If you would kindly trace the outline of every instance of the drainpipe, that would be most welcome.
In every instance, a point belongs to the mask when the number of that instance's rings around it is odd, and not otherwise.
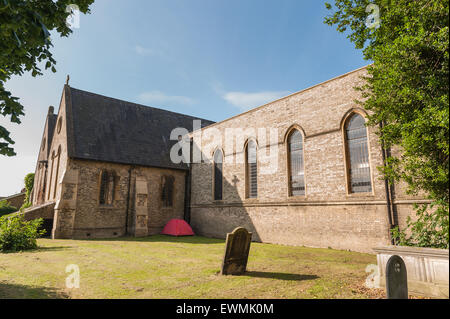
[[[192,176],[193,148],[193,141],[191,137],[190,142],[190,152],[189,163],[187,163],[189,169],[188,170],[185,177],[185,201],[184,216],[184,220],[189,224],[190,224],[191,214],[191,190]]]
[[[389,237],[392,245],[394,245],[395,244],[394,239],[392,236],[391,231],[395,226],[393,220],[392,190],[389,184],[389,182],[387,178],[385,176],[384,180],[385,188],[385,193],[387,205],[388,218],[389,224]],[[381,146],[383,165],[385,167],[387,167],[387,157],[389,156],[388,151],[385,147],[383,140],[381,140]],[[380,127],[380,132],[382,135],[382,130],[384,126],[383,120],[379,125]]]

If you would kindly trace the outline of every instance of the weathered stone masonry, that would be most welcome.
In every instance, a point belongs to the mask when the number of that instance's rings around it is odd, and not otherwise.
[[[186,172],[173,170],[108,163],[79,160],[71,160],[69,166],[71,171],[78,171],[79,178],[76,205],[76,213],[73,223],[73,238],[103,238],[124,236],[126,233],[138,236],[143,236],[159,233],[167,222],[173,218],[183,218],[184,212],[184,189]],[[98,200],[100,175],[103,169],[114,170],[117,175],[114,193],[114,200],[112,205],[100,205]],[[175,177],[174,190],[174,205],[170,207],[162,207],[160,198],[161,190],[161,179],[162,175],[170,175]],[[124,227],[128,228],[127,233]]]
[[[364,251],[390,242],[389,229],[394,223],[404,227],[407,216],[413,215],[412,205],[423,199],[405,195],[404,185],[394,185],[395,193],[386,192],[385,182],[377,168],[383,165],[383,156],[374,127],[367,127],[367,144],[371,191],[366,193],[353,193],[349,190],[348,157],[344,135],[346,119],[354,114],[366,117],[367,113],[353,102],[360,97],[355,89],[366,71],[362,68],[218,123],[127,102],[75,89],[65,84],[57,116],[52,106],[48,113],[37,163],[31,217],[42,211],[48,219],[54,209],[52,238],[104,238],[128,235],[145,236],[159,233],[170,218],[186,218],[199,235],[223,238],[236,227],[243,226],[253,233],[253,239],[262,242]],[[222,200],[214,200],[213,163],[207,160],[189,165],[171,162],[169,153],[176,141],[170,136],[173,129],[178,127],[187,128],[194,142],[193,149],[200,149],[207,158],[212,158],[215,150],[220,149],[224,152]],[[302,133],[305,195],[291,196],[289,189],[288,138],[293,129]],[[257,146],[257,198],[247,198],[248,188],[245,159],[246,153],[244,143],[252,138]],[[270,152],[269,145],[276,145],[279,153],[271,156],[277,163],[277,171],[265,173],[266,164],[261,159]],[[229,145],[216,137],[227,136],[230,129],[240,129],[237,139],[243,142]],[[275,140],[271,140],[269,132],[264,138],[257,134],[259,128],[276,129]],[[202,128],[193,132],[193,120],[202,120]],[[388,211],[387,198],[392,199],[392,211]],[[200,143],[197,136],[203,137]]]
[[[368,127],[368,143],[372,190],[368,193],[350,193],[347,187],[346,164],[343,131],[343,122],[346,116],[355,112],[365,114],[353,100],[360,98],[354,88],[361,81],[360,76],[365,73],[365,69],[360,69],[313,87],[192,133],[191,137],[200,136],[225,135],[228,128],[244,128],[274,128],[278,129],[278,170],[272,174],[261,174],[262,162],[258,166],[258,198],[246,198],[245,154],[243,146],[227,148],[223,139],[219,145],[211,145],[211,139],[202,138],[202,144],[195,147],[209,150],[220,146],[226,155],[223,166],[223,200],[214,202],[212,190],[213,177],[211,163],[193,163],[192,168],[191,223],[195,232],[202,235],[223,238],[236,227],[243,226],[252,231],[256,240],[270,243],[368,251],[375,246],[389,243],[389,225],[384,181],[377,167],[383,165],[381,149],[374,128]],[[292,127],[298,128],[304,136],[304,156],[306,196],[289,197],[286,136]],[[403,225],[407,215],[412,214],[412,199],[399,190],[395,198],[397,213],[396,219]],[[258,141],[258,136],[246,135],[239,138],[244,141],[252,138],[258,142],[258,158],[269,152],[268,147],[269,139]],[[226,160],[234,156],[240,158],[240,163]],[[221,134],[209,132],[217,129]]]
[[[176,127],[189,128],[197,118],[134,104],[75,89],[65,84],[57,116],[53,114],[54,108],[49,108],[37,164],[32,207],[25,215],[35,218],[41,213],[46,219],[53,218],[52,238],[109,238],[127,235],[142,236],[159,233],[168,221],[173,218],[183,218],[185,211],[185,188],[188,165],[171,163],[169,156],[170,148],[177,141],[170,141],[169,136],[172,129]],[[173,182],[170,186],[170,200],[166,201],[170,205],[165,205],[162,199],[163,183],[166,179]],[[109,194],[101,194],[103,172],[108,172],[107,187],[103,185]],[[49,209],[55,209],[51,217],[48,213]],[[214,123],[203,119],[204,125]],[[105,202],[101,200],[102,195],[109,199]]]

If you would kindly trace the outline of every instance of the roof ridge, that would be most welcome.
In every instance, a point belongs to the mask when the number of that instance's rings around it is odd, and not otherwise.
[[[195,120],[201,121],[203,127],[215,122],[183,114],[142,105],[70,87],[65,85],[66,98],[68,133],[68,149],[72,150],[68,156],[74,158],[124,164],[186,170],[188,166],[183,163],[175,163],[170,156],[173,145],[177,144],[176,139],[171,138],[174,128],[186,128],[189,132],[193,130]]]
[[[216,122],[207,126],[192,132],[191,133],[218,125],[246,114],[262,109],[272,104],[289,98],[317,87],[344,77],[367,68],[370,64],[363,66],[345,73],[321,82],[300,90],[287,95],[269,102],[253,108],[225,119],[221,121]]]
[[[148,109],[153,109],[159,111],[170,113],[177,115],[178,115],[195,119],[199,119],[214,123],[216,122],[203,118],[197,116],[189,115],[164,109],[158,107],[150,106],[128,101],[121,99],[115,98],[100,94],[83,90],[79,89],[69,86],[70,89],[73,90],[81,92],[89,95],[96,96],[100,97],[104,99],[121,102],[134,105],[134,106],[143,108]]]

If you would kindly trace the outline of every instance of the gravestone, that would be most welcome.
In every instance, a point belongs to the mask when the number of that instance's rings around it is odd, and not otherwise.
[[[221,272],[222,275],[240,275],[245,273],[248,259],[251,241],[252,234],[242,227],[238,227],[231,233],[227,234],[226,242],[225,251]]]
[[[402,258],[396,255],[391,256],[386,265],[386,290],[388,299],[408,299],[407,274],[406,266]]]

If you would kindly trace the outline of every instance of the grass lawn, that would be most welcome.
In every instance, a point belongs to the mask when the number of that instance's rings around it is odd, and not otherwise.
[[[367,264],[377,264],[375,255],[327,249],[319,249],[268,244],[252,243],[246,276],[220,276],[219,272],[224,251],[224,240],[197,237],[186,237],[153,236],[145,238],[123,238],[111,240],[60,240],[38,239],[39,249],[33,251],[4,254],[0,253],[0,298],[384,298],[384,290],[364,288],[364,282],[368,275],[365,271]],[[80,289],[69,289],[65,287],[66,278],[69,274],[64,271],[69,264],[77,264],[80,270]]]

